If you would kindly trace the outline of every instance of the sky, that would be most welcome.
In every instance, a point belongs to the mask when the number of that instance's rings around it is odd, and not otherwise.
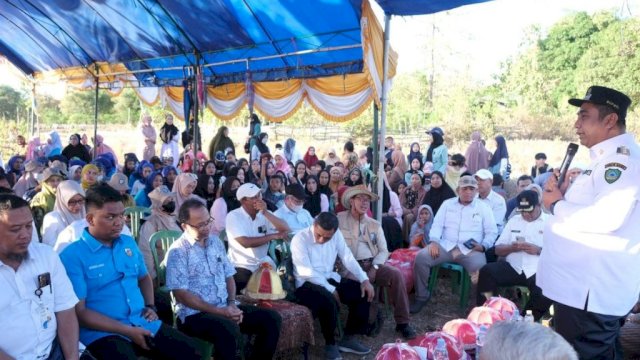
[[[640,16],[640,0],[496,0],[483,3],[471,5],[432,15],[392,18],[390,31],[391,45],[399,53],[398,73],[406,73],[423,69],[431,69],[431,48],[434,53],[434,68],[451,76],[466,75],[480,83],[488,83],[492,81],[492,76],[500,71],[500,63],[517,54],[527,29],[534,25],[540,25],[543,32],[560,19],[569,14],[580,11],[591,13],[601,10],[613,10],[621,17]],[[15,87],[20,87],[20,70],[6,66],[0,59],[0,84],[8,84]],[[377,4],[372,5],[383,25],[382,13]]]

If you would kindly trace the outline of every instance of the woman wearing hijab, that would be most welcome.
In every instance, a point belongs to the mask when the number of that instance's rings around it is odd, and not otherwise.
[[[213,203],[216,199],[216,195],[218,190],[218,183],[213,175],[200,174],[197,181],[196,188],[193,193],[200,197],[206,201],[207,210],[210,210]]]
[[[427,151],[425,158],[425,162],[432,162],[434,166],[434,171],[438,171],[443,174],[445,174],[448,161],[448,150],[444,142],[444,133],[441,128],[436,127],[427,132],[427,133],[431,135],[432,141]]]
[[[175,167],[171,166],[165,166],[162,170],[162,175],[164,179],[164,185],[165,185],[170,189],[172,189],[176,178],[178,174],[178,170]]]
[[[221,190],[221,196],[214,201],[209,213],[214,220],[210,233],[217,236],[226,229],[226,217],[228,213],[240,207],[240,203],[237,199],[236,194],[237,190],[240,186],[239,180],[232,176],[228,176],[222,185]]]
[[[25,161],[32,160],[38,159],[45,156],[45,152],[44,151],[41,143],[39,137],[35,136],[33,137],[32,137],[28,143],[27,147]]]
[[[434,215],[433,211],[429,205],[421,205],[418,209],[418,215],[417,219],[411,228],[408,241],[409,243],[409,247],[414,248],[414,247],[423,248],[426,246],[429,241],[429,237],[430,231],[432,227],[434,219]]]
[[[318,189],[321,193],[326,195],[329,200],[329,207],[330,211],[333,211],[335,204],[333,194],[333,192],[329,186],[330,182],[330,174],[328,170],[324,169],[319,172],[317,178],[318,176]]]
[[[418,173],[422,179],[424,175],[423,169],[422,171],[423,166],[422,162],[420,158],[415,157],[413,158],[412,158],[409,164],[409,168],[407,172],[405,172],[404,179],[405,183],[409,184],[411,181],[411,175]]]
[[[209,158],[214,159],[217,151],[221,151],[226,154],[228,149],[235,153],[235,147],[233,142],[229,136],[229,129],[225,126],[221,126],[218,130],[216,134],[211,141],[209,147]]]
[[[391,188],[385,175],[383,178],[384,182],[383,191],[383,200],[381,224],[387,242],[389,253],[403,246],[402,223],[402,217],[403,211],[397,194]]]
[[[261,155],[263,154],[270,153],[269,147],[267,146],[268,140],[268,134],[266,133],[260,133],[257,140],[254,145],[251,149],[251,159],[260,159]]]
[[[418,208],[423,202],[426,191],[423,187],[422,177],[417,173],[411,174],[409,185],[399,194],[399,198],[403,211],[403,237],[408,242],[410,229],[416,218],[418,212]]]
[[[151,213],[141,227],[139,233],[138,245],[142,255],[149,274],[154,280],[157,276],[149,241],[152,235],[158,231],[169,230],[182,232],[173,215],[176,209],[175,202],[175,194],[169,191],[166,186],[162,185],[150,192],[148,196],[151,203]],[[158,251],[158,260],[163,261],[165,253],[159,245],[156,250]]]
[[[154,167],[149,161],[144,160],[139,163],[136,171],[129,179],[129,184],[131,189],[130,193],[134,198],[137,194],[137,193],[145,187],[145,182],[148,176],[154,171]]]
[[[494,174],[500,174],[506,182],[509,180],[510,171],[509,160],[509,155],[505,138],[501,135],[495,136],[496,149],[489,163],[489,167],[490,171]]]
[[[24,172],[12,188],[16,196],[23,197],[27,192],[36,188],[39,184],[37,180],[36,175],[38,171],[39,166],[38,162],[34,160],[26,161],[26,165],[24,167]]]
[[[285,142],[283,151],[286,158],[289,162],[295,163],[300,160],[301,160],[302,157],[300,153],[296,147],[296,142],[293,138],[288,138]]]
[[[78,182],[68,180],[60,182],[58,186],[55,196],[53,211],[47,213],[44,217],[42,228],[42,242],[54,247],[58,234],[74,221],[84,219],[86,214],[84,203],[85,196],[85,192]]]
[[[104,143],[104,138],[101,134],[97,134],[94,141],[95,145],[95,157],[97,157],[104,154],[110,153],[112,156],[114,160],[116,165],[117,165],[117,156],[113,149],[111,147]]]
[[[173,159],[172,166],[177,167],[180,155],[178,143],[180,139],[180,134],[178,129],[173,123],[173,116],[170,114],[165,114],[165,121],[164,125],[160,129],[160,133],[159,135],[162,141],[161,154],[162,157],[170,157]]]
[[[256,113],[252,113],[250,116],[249,135],[249,146],[250,152],[258,141],[258,137],[261,132],[261,123]],[[259,157],[251,157],[251,159],[259,159]]]
[[[47,141],[47,145],[45,145],[45,157],[49,157],[61,154],[63,146],[60,137],[56,130],[49,132],[49,138]]]
[[[422,203],[430,206],[435,215],[444,201],[450,198],[456,197],[456,194],[452,188],[445,182],[444,177],[442,173],[438,171],[434,171],[431,175],[431,187],[429,191],[425,194],[424,199]]]
[[[478,170],[483,169],[487,169],[489,165],[489,157],[490,155],[488,151],[485,147],[481,140],[481,133],[478,131],[474,131],[471,135],[471,142],[468,147],[465,154],[467,171],[474,175]]]
[[[182,204],[188,199],[192,198],[197,200],[201,202],[206,206],[206,201],[194,193],[196,188],[198,179],[197,175],[190,173],[182,173],[177,176],[173,186],[172,190],[176,195],[176,210],[173,214],[177,216],[177,212]]]
[[[88,138],[86,134],[82,134],[80,142],[84,146],[88,153],[92,155],[93,156],[92,148],[89,144],[89,142]]]
[[[340,161],[339,157],[336,154],[336,152],[334,148],[330,148],[328,152],[326,157],[324,159],[326,167],[327,166],[333,166],[338,162]]]
[[[124,175],[128,178],[136,171],[136,166],[138,165],[139,161],[137,156],[133,153],[126,153],[125,155],[125,159],[124,166],[122,171]]]
[[[393,163],[393,167],[390,175],[388,180],[390,186],[392,190],[397,192],[398,186],[404,179],[405,173],[408,169],[405,156],[401,150],[393,150],[391,157]]]
[[[82,165],[74,165],[69,167],[68,179],[76,182],[80,184],[82,177]]]
[[[350,187],[360,185],[364,185],[364,182],[362,174],[360,168],[356,167],[357,168],[353,168],[349,173],[348,176],[345,181],[345,185]]]
[[[412,142],[410,146],[410,151],[407,157],[408,163],[410,165],[413,159],[418,159],[422,165],[423,161],[423,156],[421,152],[420,146],[418,142]]]
[[[285,175],[286,179],[288,179],[290,174],[291,174],[291,170],[285,156],[283,151],[281,150],[276,150],[274,154],[275,168],[276,172],[280,171]]]
[[[148,114],[144,114],[141,119],[139,131],[143,138],[143,142],[140,146],[139,153],[143,160],[150,160],[155,154],[155,147],[157,134],[155,129],[152,124],[152,117]]]
[[[58,169],[48,168],[43,173],[43,178],[41,184],[40,182],[41,190],[33,198],[30,203],[30,207],[32,212],[37,231],[40,238],[42,233],[41,231],[45,215],[53,211],[56,198],[56,190],[58,185],[64,179],[61,173]]]
[[[12,187],[15,185],[22,175],[24,170],[24,164],[25,158],[19,155],[15,155],[10,158],[7,164],[5,174],[7,175],[7,179]]]
[[[308,167],[313,167],[318,161],[319,160],[316,154],[316,150],[314,146],[310,146],[305,154],[303,158],[304,161]]]
[[[87,151],[87,150],[80,142],[80,134],[72,134],[70,137],[69,144],[62,150],[62,154],[69,160],[74,159],[72,158],[77,158],[87,163],[91,162],[91,155]]]
[[[85,191],[98,182],[98,178],[100,170],[96,165],[92,164],[88,164],[83,167],[81,174],[81,186]]]
[[[138,191],[134,197],[135,205],[143,207],[149,207],[152,205],[151,200],[148,195],[156,188],[163,185],[164,180],[160,171],[153,171],[145,180],[144,189]]]
[[[320,191],[318,185],[318,178],[310,174],[306,179],[305,187],[305,191],[307,195],[307,199],[305,202],[303,207],[315,218],[320,212],[324,212],[329,211],[329,201],[328,196],[321,192]]]

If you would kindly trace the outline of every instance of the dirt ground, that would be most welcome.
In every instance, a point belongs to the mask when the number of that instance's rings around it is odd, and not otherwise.
[[[450,320],[458,318],[466,318],[466,309],[462,310],[459,307],[459,293],[454,294],[451,287],[450,274],[446,272],[442,272],[439,276],[438,285],[430,301],[420,313],[411,315],[411,323],[419,335],[424,333],[441,329],[444,324]],[[375,337],[359,336],[359,340],[364,344],[372,349],[371,353],[364,356],[352,354],[342,353],[343,359],[374,359],[379,350],[384,344],[394,342],[401,337],[399,333],[395,331],[395,323],[392,317],[386,316],[381,332]],[[314,333],[315,345],[310,347],[308,353],[311,360],[324,359],[324,340],[320,331],[320,324],[316,319],[314,322]],[[295,354],[287,354],[279,357],[279,359],[303,359],[302,352]],[[342,316],[346,316],[346,307],[343,307]],[[413,301],[413,294],[410,294],[410,301]]]

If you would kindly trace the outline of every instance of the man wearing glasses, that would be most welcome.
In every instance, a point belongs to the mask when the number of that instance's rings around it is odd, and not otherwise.
[[[236,198],[241,202],[241,207],[230,212],[226,218],[226,231],[229,245],[228,254],[230,260],[236,270],[234,277],[236,284],[236,292],[238,293],[245,288],[252,273],[257,270],[261,263],[268,262],[275,268],[273,261],[268,255],[269,241],[277,239],[286,239],[290,230],[288,225],[281,219],[277,217],[268,210],[266,202],[262,198],[261,189],[252,183],[246,183],[238,188]]]
[[[261,359],[271,359],[275,352],[279,336],[282,319],[277,312],[259,307],[239,305],[235,298],[236,286],[233,276],[236,272],[226,255],[223,243],[216,237],[210,237],[210,228],[213,221],[204,205],[196,199],[189,199],[183,203],[178,212],[178,219],[184,232],[182,236],[173,243],[168,252],[167,259],[167,286],[175,296],[179,329],[189,335],[203,339],[214,344],[215,358],[234,360],[242,333],[256,335],[250,358]]]
[[[534,190],[525,190],[516,196],[517,205],[516,210],[519,214],[509,220],[495,245],[496,256],[506,257],[506,261],[501,261],[487,264],[480,271],[478,285],[477,304],[482,305],[486,299],[496,294],[498,287],[507,286],[525,286],[530,290],[531,298],[525,309],[531,310],[537,322],[551,306],[551,301],[542,295],[542,291],[535,283],[539,257],[542,249],[544,229],[548,215],[543,213],[539,201],[539,196]]]
[[[167,359],[200,359],[194,340],[161,322],[156,314],[152,281],[148,273],[142,256],[133,237],[120,235],[124,224],[124,207],[121,196],[118,191],[105,184],[99,184],[86,192],[87,226],[78,240],[70,244],[60,255],[79,302],[74,308],[80,323],[80,341],[87,346],[88,351],[97,359],[127,359],[136,360],[139,356]]]

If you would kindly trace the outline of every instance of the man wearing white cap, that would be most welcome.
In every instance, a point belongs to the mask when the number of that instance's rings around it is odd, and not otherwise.
[[[290,230],[285,222],[271,213],[262,199],[261,189],[252,183],[246,183],[238,188],[236,198],[241,202],[241,207],[230,212],[226,219],[226,231],[229,244],[228,255],[237,272],[234,276],[237,292],[241,291],[246,285],[252,273],[257,270],[261,263],[267,261],[275,265],[268,255],[268,247],[271,240],[286,238]]]
[[[478,193],[477,198],[482,202],[488,205],[492,210],[498,231],[499,236],[504,226],[504,220],[506,212],[506,203],[504,198],[492,190],[493,179],[493,175],[488,169],[480,169],[475,174],[475,178],[478,183]]]
[[[426,304],[431,296],[428,287],[431,267],[447,262],[454,262],[463,266],[471,277],[472,284],[477,284],[479,270],[486,264],[485,251],[488,247],[492,246],[497,235],[497,229],[493,214],[490,208],[476,198],[478,183],[473,176],[467,175],[460,178],[457,189],[458,196],[444,201],[434,219],[430,234],[430,244],[416,255],[414,269],[414,280],[416,293],[415,300],[410,309],[410,313],[418,313]]]

